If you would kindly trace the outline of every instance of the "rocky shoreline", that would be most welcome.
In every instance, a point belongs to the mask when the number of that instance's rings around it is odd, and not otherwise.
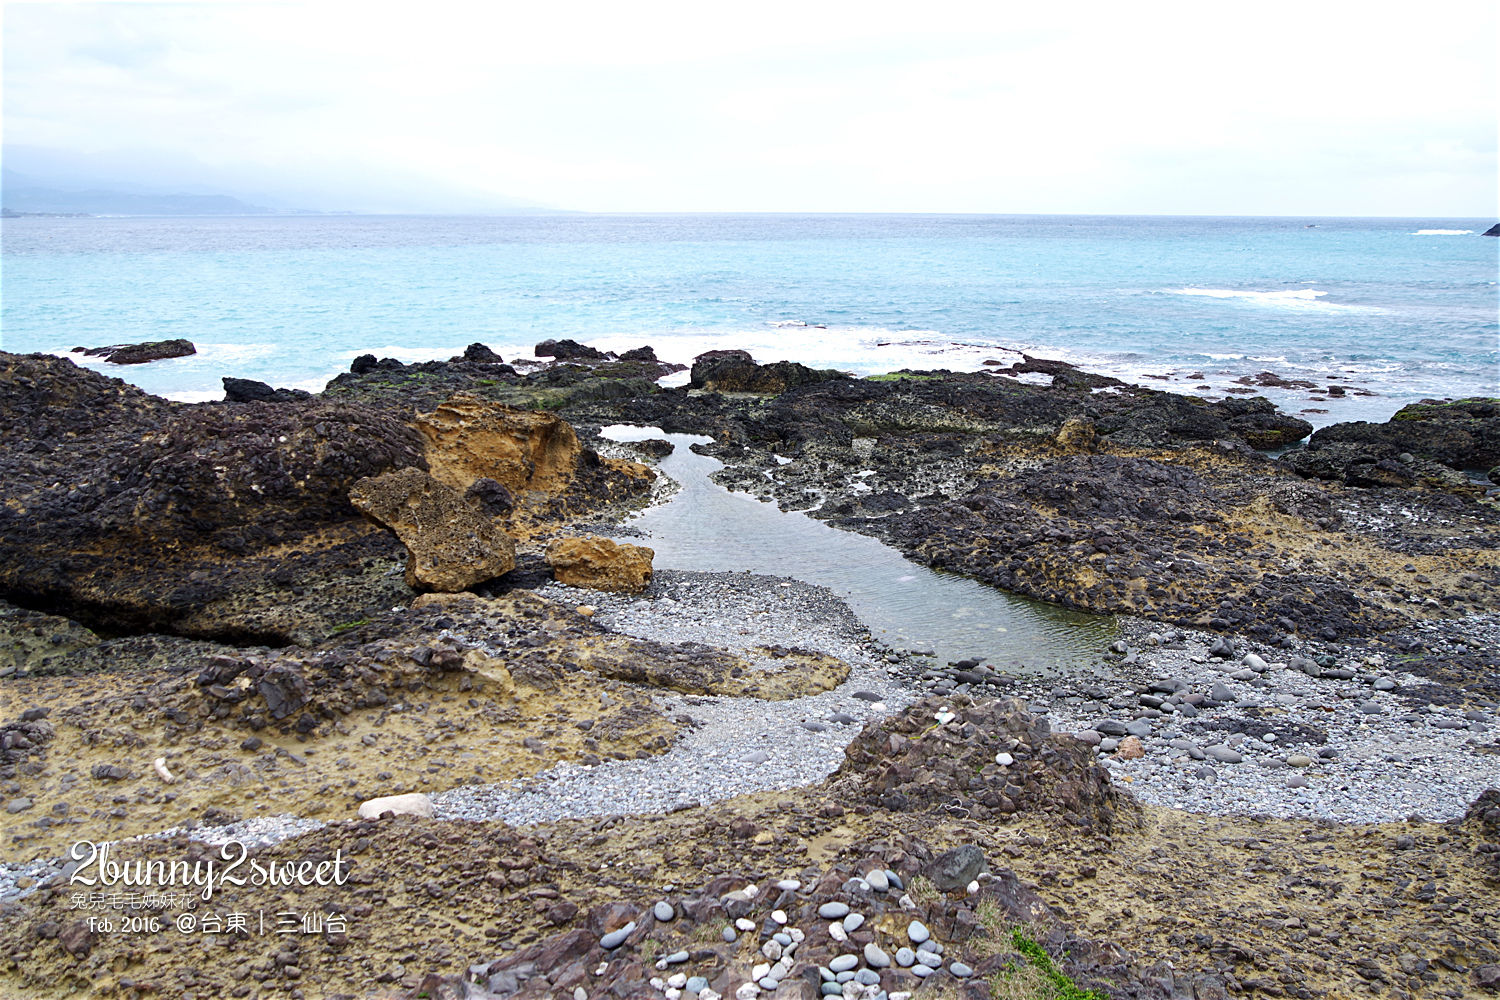
[[[509,364],[478,344],[459,359],[411,365],[365,357],[316,397],[235,381],[224,404],[170,404],[54,357],[0,355],[8,505],[0,516],[0,838],[0,993],[29,996],[1044,996],[1062,975],[1109,996],[1459,996],[1500,986],[1500,799],[1500,739],[1500,512],[1482,471],[1500,464],[1500,405],[1489,399],[1409,406],[1386,425],[1333,425],[1275,459],[1312,428],[1255,398],[1203,403],[1035,359],[976,375],[916,371],[863,380],[722,351],[699,358],[686,389],[661,389],[655,354],[588,355],[562,341]],[[949,664],[882,645],[835,594],[790,578],[592,568],[595,590],[558,584],[564,540],[591,532],[629,539],[629,513],[670,496],[651,443],[610,446],[596,430],[619,422],[711,435],[721,483],[884,541],[916,560],[1070,608],[1121,616],[1122,639],[1055,677],[1010,672],[982,656]],[[90,928],[60,859],[78,839],[115,841],[152,858],[204,857],[210,843],[245,841],[256,859],[353,858],[354,889],[224,886],[222,910],[337,909],[352,929],[289,938],[245,933],[121,935]],[[426,795],[434,817],[354,818],[365,799]],[[590,543],[568,559],[626,558]]]

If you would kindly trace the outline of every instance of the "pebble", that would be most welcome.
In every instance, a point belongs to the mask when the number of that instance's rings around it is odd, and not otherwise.
[[[851,912],[842,920],[842,926],[846,934],[852,933],[864,924],[866,918],[860,913]]]
[[[836,957],[828,963],[828,968],[836,974],[842,972],[853,970],[859,963],[859,959],[856,955],[850,954],[844,954]]]
[[[842,918],[850,913],[850,908],[847,904],[836,901],[831,901],[821,905],[818,910],[818,915],[824,919],[832,920]]]
[[[964,963],[958,962],[954,962],[948,967],[951,974],[959,978],[968,978],[973,976],[973,969]]]
[[[912,949],[903,946],[897,950],[894,957],[897,965],[902,968],[909,968],[916,963],[916,954]]]
[[[877,892],[887,892],[890,888],[890,884],[883,870],[873,870],[866,874],[865,879],[872,889]]]
[[[933,974],[936,970],[933,968],[922,964],[918,964],[911,969],[912,974],[923,979]]]
[[[734,925],[737,930],[744,932],[751,932],[756,930],[757,926],[754,921],[742,917],[735,920]]]
[[[1003,767],[1007,767],[1014,763],[1014,757],[1010,753],[1000,752],[995,755],[995,763]]]
[[[665,901],[658,901],[653,908],[653,915],[658,922],[669,922],[675,918],[676,914],[672,905]]]
[[[771,917],[772,920],[779,925],[786,925],[788,918],[784,910],[777,909],[772,912]]]
[[[1208,757],[1221,763],[1239,763],[1243,761],[1242,755],[1236,751],[1222,744],[1216,744],[1204,749],[1204,754]]]
[[[776,882],[776,887],[783,891],[796,891],[800,889],[802,884],[799,879],[784,879]]]
[[[631,933],[636,929],[637,925],[635,921],[631,921],[621,928],[603,935],[600,940],[600,945],[607,950],[612,950],[620,946]]]
[[[920,921],[914,920],[909,923],[907,930],[907,935],[910,942],[914,945],[920,945],[929,940],[931,936],[929,929]]]
[[[738,935],[733,927],[725,926],[721,933],[722,939],[727,943],[736,943]]]
[[[693,976],[686,979],[684,987],[687,992],[695,995],[699,994],[708,987],[709,983],[705,977],[699,976]]]
[[[870,942],[864,946],[864,959],[871,968],[885,968],[890,966],[891,962],[890,956],[874,943]]]

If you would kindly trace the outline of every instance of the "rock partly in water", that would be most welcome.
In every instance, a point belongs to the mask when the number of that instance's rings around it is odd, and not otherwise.
[[[601,361],[609,359],[613,356],[570,339],[549,339],[538,343],[533,350],[536,357],[550,357],[560,361],[574,361],[578,360]]]
[[[89,348],[75,347],[72,353],[81,353],[88,356],[101,357],[108,362],[116,364],[136,364],[197,354],[194,343],[185,339],[172,339],[163,341]]]
[[[515,565],[515,544],[482,510],[479,504],[421,470],[409,468],[358,481],[349,494],[353,505],[396,533],[408,550],[405,582],[415,589],[456,592],[510,571]]]

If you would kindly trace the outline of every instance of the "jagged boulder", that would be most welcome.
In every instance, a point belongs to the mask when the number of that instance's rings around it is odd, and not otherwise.
[[[558,581],[567,585],[612,592],[637,593],[644,591],[651,581],[654,550],[648,547],[619,543],[598,537],[566,537],[553,540],[546,548],[546,560]]]
[[[468,490],[477,480],[488,477],[514,494],[535,490],[556,493],[565,488],[583,465],[598,465],[598,456],[582,447],[570,423],[551,413],[518,409],[459,393],[428,413],[417,414],[416,425],[426,441],[427,464],[434,478],[459,490]]]
[[[419,469],[408,468],[360,480],[348,494],[355,507],[394,531],[408,549],[405,582],[415,589],[457,592],[510,571],[515,565],[514,541],[496,526],[478,502]]]

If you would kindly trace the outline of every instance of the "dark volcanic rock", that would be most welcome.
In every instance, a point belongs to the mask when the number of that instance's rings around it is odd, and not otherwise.
[[[118,364],[136,364],[196,354],[196,347],[187,339],[173,339],[164,341],[124,345],[116,345],[93,348],[75,348],[73,353],[81,353],[91,356],[102,357],[108,362]]]
[[[1500,462],[1500,398],[1474,398],[1451,401],[1426,400],[1405,406],[1383,425],[1361,421],[1336,424],[1317,430],[1308,445],[1320,447],[1340,442],[1360,446],[1381,458],[1406,453],[1448,466],[1453,469],[1488,469]]]
[[[361,572],[370,558],[390,558],[400,547],[352,508],[346,495],[356,480],[398,467],[424,465],[418,433],[387,415],[358,406],[306,399],[283,402],[174,404],[56,358],[0,354],[0,434],[13,445],[0,454],[0,469],[14,502],[0,511],[0,596],[54,606],[83,622],[128,630],[151,629],[203,636],[289,635],[297,602],[265,600],[283,587],[329,573]]]
[[[1500,237],[1500,222],[1488,229],[1482,235],[1494,237]]]
[[[460,358],[465,361],[484,364],[503,364],[503,358],[483,343],[476,342],[468,346]]]
[[[311,394],[305,391],[272,387],[266,383],[258,381],[224,376],[225,402],[286,402],[311,398]]]
[[[849,378],[842,373],[829,370],[818,370],[793,362],[782,361],[758,366],[747,352],[736,350],[707,352],[695,358],[691,373],[690,387],[726,392],[740,392],[774,394],[784,392],[791,387]]]
[[[537,344],[534,349],[534,354],[538,357],[552,357],[559,361],[579,360],[594,361],[607,360],[613,356],[569,339],[555,340],[549,339]]]

